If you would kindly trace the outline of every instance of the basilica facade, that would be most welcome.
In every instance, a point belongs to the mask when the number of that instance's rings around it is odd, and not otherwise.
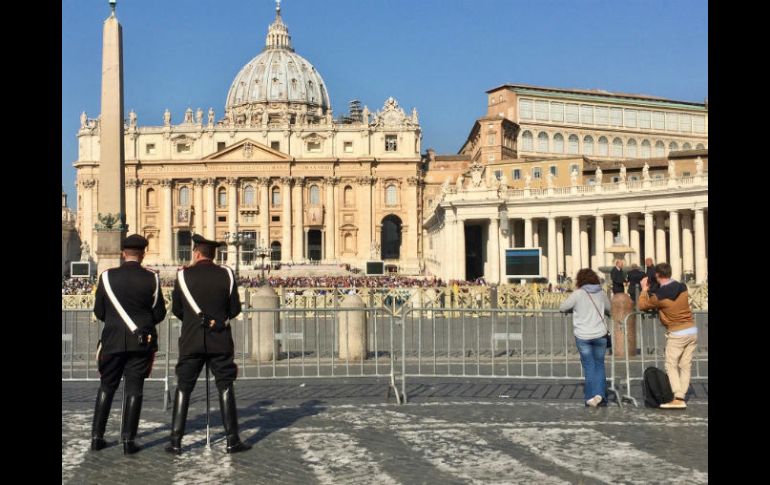
[[[161,126],[139,126],[137,114],[131,112],[124,128],[126,221],[129,233],[143,234],[150,243],[146,260],[150,265],[175,265],[189,260],[192,233],[232,243],[221,254],[221,260],[234,265],[237,253],[242,264],[254,264],[258,253],[269,249],[270,259],[284,263],[321,262],[363,266],[368,259],[383,260],[405,273],[419,272],[421,131],[416,108],[407,113],[392,96],[375,112],[352,102],[348,114],[335,117],[324,80],[312,64],[293,50],[290,34],[278,7],[274,22],[269,26],[264,49],[240,70],[227,93],[224,115],[218,118],[213,108],[193,111],[190,107],[176,124],[167,109]],[[77,167],[78,229],[81,239],[96,247],[97,232],[93,229],[100,212],[97,204],[100,149],[100,120],[81,114]],[[238,252],[234,244],[233,234],[241,234]]]

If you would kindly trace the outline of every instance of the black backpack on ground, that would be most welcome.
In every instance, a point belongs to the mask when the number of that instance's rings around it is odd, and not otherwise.
[[[667,374],[653,365],[645,369],[643,376],[642,386],[644,402],[645,407],[659,408],[661,404],[667,403],[672,401],[674,396]]]

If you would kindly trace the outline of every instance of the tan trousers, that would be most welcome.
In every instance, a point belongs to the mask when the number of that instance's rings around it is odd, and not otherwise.
[[[666,360],[665,367],[675,398],[684,399],[690,383],[691,371],[691,364],[694,352],[696,348],[697,335],[677,336],[666,334],[667,339],[665,353]]]

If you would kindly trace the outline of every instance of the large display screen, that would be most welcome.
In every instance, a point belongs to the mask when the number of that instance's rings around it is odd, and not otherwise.
[[[84,278],[90,277],[90,262],[71,262],[70,276],[74,278],[79,277],[86,277]]]
[[[384,275],[384,263],[381,261],[368,261],[366,264],[366,275]]]
[[[509,248],[505,250],[505,274],[506,278],[537,278],[542,277],[541,270],[541,248]]]

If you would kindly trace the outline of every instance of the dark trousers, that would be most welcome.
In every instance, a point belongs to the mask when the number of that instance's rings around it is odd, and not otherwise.
[[[198,377],[207,359],[211,370],[215,378],[217,388],[222,391],[231,385],[235,380],[237,376],[237,366],[234,362],[234,355],[230,353],[228,354],[199,354],[183,355],[179,357],[176,367],[177,384],[179,389],[186,393],[191,393],[195,386]]]
[[[104,354],[100,355],[98,363],[98,370],[100,374],[102,389],[109,394],[113,394],[119,385],[121,377],[125,374],[125,387],[127,395],[142,396],[144,379],[150,376],[155,356],[155,351],[151,352],[122,352],[110,354]]]

